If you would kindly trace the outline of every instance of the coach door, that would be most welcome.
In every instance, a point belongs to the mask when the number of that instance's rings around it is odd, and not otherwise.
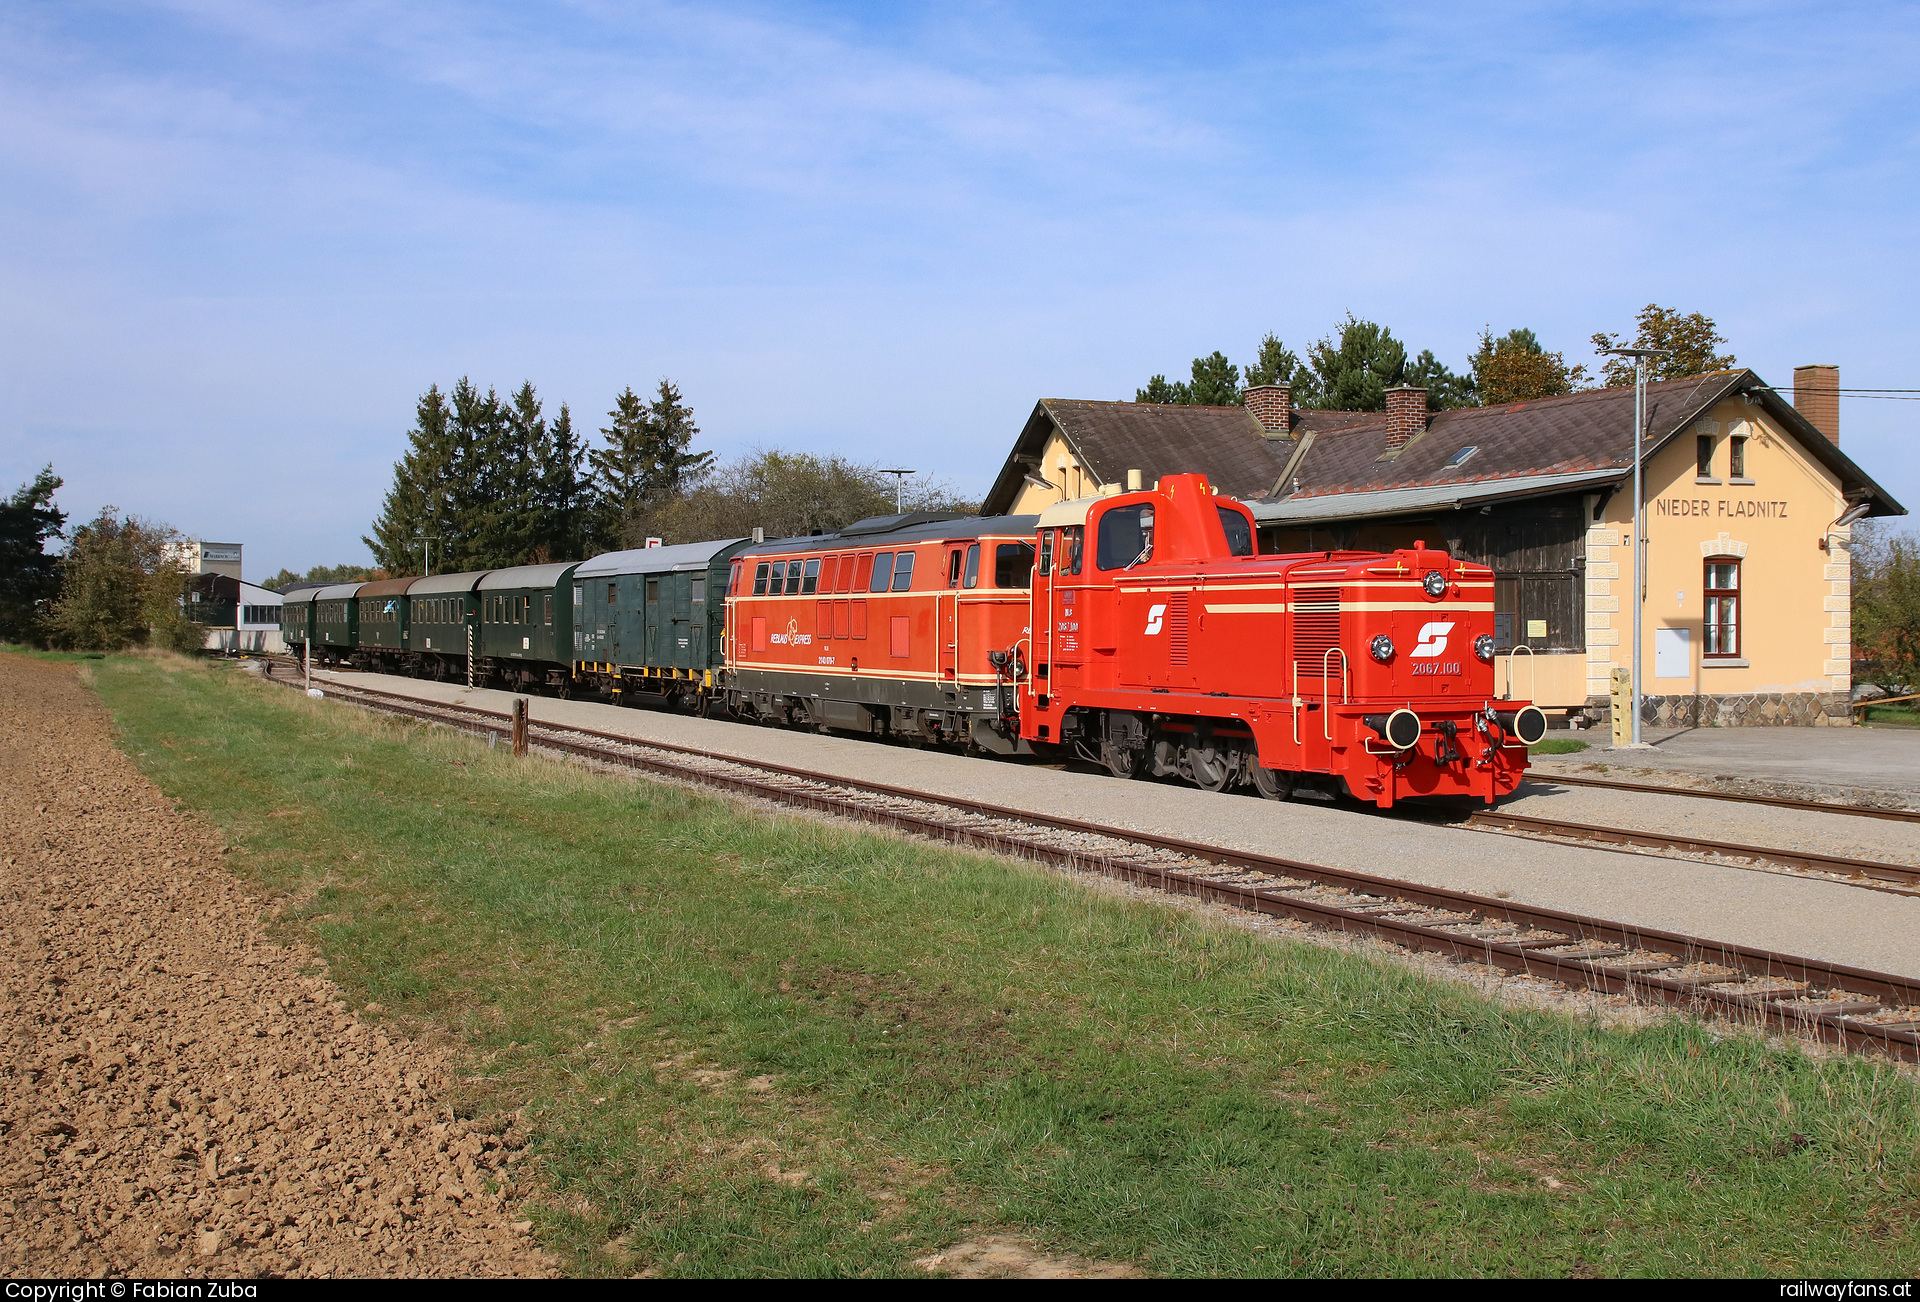
[[[651,667],[663,666],[666,662],[663,656],[662,639],[667,635],[662,625],[666,623],[665,614],[660,599],[660,578],[648,575],[644,580],[644,630],[645,664]]]
[[[707,665],[708,611],[706,602],[707,574],[701,573],[687,576],[688,605],[686,622],[682,625],[687,645],[676,663],[682,668],[696,673]]]

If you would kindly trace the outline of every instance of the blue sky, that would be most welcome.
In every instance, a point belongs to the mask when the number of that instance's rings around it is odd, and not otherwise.
[[[1783,387],[1798,362],[1840,363],[1844,385],[1920,388],[1914,237],[1920,8],[1830,5],[1061,5],[257,3],[229,0],[110,4],[10,0],[0,28],[0,489],[52,460],[76,518],[109,502],[202,536],[246,542],[248,577],[357,559],[421,390],[464,374],[505,389],[527,379],[591,428],[622,386],[678,381],[717,451],[776,445],[907,464],[981,492],[1039,396],[1114,398],[1217,347],[1243,362],[1269,329],[1298,349],[1353,310],[1460,368],[1482,327],[1526,326],[1579,361],[1594,330],[1624,331],[1649,300],[1713,315],[1741,361]],[[1897,496],[1920,507],[1919,405],[1845,399],[1842,445]]]

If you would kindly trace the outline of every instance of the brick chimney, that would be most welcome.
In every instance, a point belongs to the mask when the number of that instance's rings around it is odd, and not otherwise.
[[[1425,430],[1427,419],[1427,389],[1402,384],[1385,390],[1388,425],[1387,452],[1396,453]]]
[[[1833,365],[1808,365],[1795,367],[1793,406],[1837,446],[1839,442],[1838,367]]]
[[[1291,421],[1291,391],[1289,385],[1264,384],[1249,386],[1244,395],[1245,407],[1266,436],[1289,437]]]

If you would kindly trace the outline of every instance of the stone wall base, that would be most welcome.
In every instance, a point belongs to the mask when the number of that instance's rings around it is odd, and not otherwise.
[[[1641,726],[1672,727],[1822,726],[1848,726],[1853,722],[1849,693],[1798,693],[1643,696]],[[1606,696],[1589,696],[1583,712],[1594,727],[1611,728],[1611,706]]]

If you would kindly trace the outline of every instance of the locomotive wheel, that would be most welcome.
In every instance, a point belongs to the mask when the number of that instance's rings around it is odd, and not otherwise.
[[[1269,800],[1283,801],[1291,798],[1296,780],[1296,775],[1289,771],[1268,769],[1256,762],[1251,769],[1253,785],[1261,796]]]
[[[1206,791],[1217,792],[1224,790],[1228,784],[1232,771],[1230,755],[1210,747],[1206,750],[1190,749],[1186,753],[1187,764],[1195,785]]]

